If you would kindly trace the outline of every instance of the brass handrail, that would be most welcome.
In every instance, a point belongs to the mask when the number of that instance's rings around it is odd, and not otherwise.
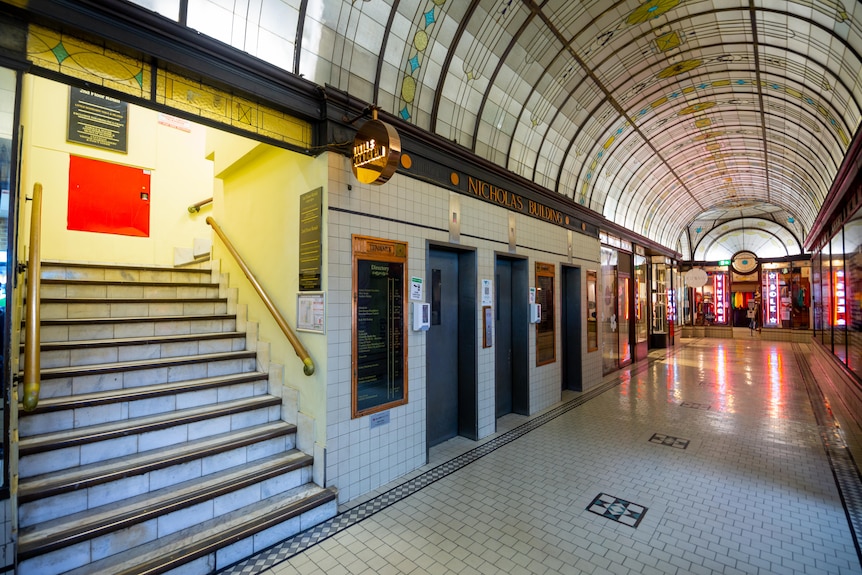
[[[296,354],[302,361],[304,365],[303,370],[308,377],[313,374],[315,369],[313,361],[304,347],[266,293],[235,248],[219,226],[209,215],[206,219],[206,223],[212,227],[224,244],[244,273],[246,277],[255,289],[265,305],[293,347]]]
[[[212,197],[198,202],[187,207],[189,213],[198,213],[202,206],[206,205],[213,202],[213,198]]]
[[[27,267],[27,288],[25,318],[24,373],[24,387],[23,406],[25,411],[31,411],[35,409],[39,400],[40,388],[40,286],[41,264],[40,255],[41,245],[41,223],[42,187],[41,183],[35,183],[33,191],[31,217],[29,253]]]

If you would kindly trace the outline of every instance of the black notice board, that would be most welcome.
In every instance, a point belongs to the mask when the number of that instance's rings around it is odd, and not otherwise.
[[[68,141],[125,153],[127,152],[128,131],[128,103],[114,98],[79,88],[70,87],[69,113],[67,139]]]
[[[322,249],[321,230],[322,212],[322,187],[300,195],[299,227],[300,231],[299,246],[299,291],[321,291]]]
[[[358,417],[407,403],[406,358],[406,328],[405,301],[406,253],[403,261],[392,261],[388,258],[372,259],[357,255],[354,250],[354,337],[353,348],[354,366],[353,417]]]

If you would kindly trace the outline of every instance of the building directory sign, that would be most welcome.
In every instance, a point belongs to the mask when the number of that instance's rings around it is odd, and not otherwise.
[[[406,309],[407,287],[406,280],[407,244],[353,235],[354,264],[353,269],[353,368],[353,417],[358,417],[387,409],[407,402],[407,379],[406,350],[407,318]]]

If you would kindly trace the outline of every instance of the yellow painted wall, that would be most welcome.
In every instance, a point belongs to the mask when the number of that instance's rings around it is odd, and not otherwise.
[[[245,142],[237,142],[236,148],[230,148],[227,141],[220,141],[213,158],[222,181],[221,200],[214,203],[213,216],[291,327],[296,326],[296,298],[298,291],[299,199],[302,194],[319,187],[324,187],[322,245],[322,290],[327,290],[326,197],[328,162],[325,154],[318,158],[311,158],[263,144],[249,149]],[[221,270],[230,274],[230,286],[239,288],[240,303],[248,305],[248,319],[260,325],[260,339],[270,343],[272,361],[284,365],[285,384],[299,391],[299,410],[315,419],[315,441],[325,445],[326,415],[327,335],[305,332],[296,333],[316,364],[313,376],[304,376],[302,363],[262,302],[257,297],[242,271],[217,239],[213,247],[213,257],[221,260]],[[220,153],[230,160],[220,162]]]
[[[43,260],[56,260],[173,265],[173,247],[191,247],[195,237],[211,237],[202,215],[190,216],[186,206],[212,195],[213,165],[205,157],[206,127],[190,124],[190,133],[159,124],[159,112],[129,105],[128,134],[128,154],[66,142],[69,106],[69,89],[67,85],[28,75],[24,84],[22,119],[24,130],[24,145],[21,190],[29,196],[35,182],[43,183],[42,256]],[[69,155],[85,157],[151,170],[150,238],[67,230]]]

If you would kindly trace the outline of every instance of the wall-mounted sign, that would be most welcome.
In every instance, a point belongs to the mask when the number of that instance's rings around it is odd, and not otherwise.
[[[722,273],[718,273],[713,276],[714,286],[714,293],[716,324],[723,324],[727,323],[726,308],[725,304],[726,294],[726,274]]]
[[[400,137],[394,127],[377,119],[376,109],[372,120],[365,122],[356,133],[353,146],[352,162],[354,176],[361,182],[367,184],[381,185],[387,182],[395,172],[399,162],[401,151]]]
[[[69,109],[67,141],[125,153],[127,153],[128,103],[121,100],[79,88],[70,87]]]
[[[299,226],[299,291],[321,291],[322,247],[322,231],[321,227],[322,217],[322,187],[300,195]]]
[[[765,275],[764,287],[765,289],[765,299],[766,305],[764,326],[777,326],[779,323],[779,275],[777,271],[770,270]]]
[[[845,275],[843,269],[837,269],[834,273],[834,290],[835,304],[834,321],[833,325],[838,326],[842,326],[847,325],[847,308],[846,304]]]
[[[297,330],[318,333],[325,333],[325,292],[320,292],[314,293],[308,292],[297,294]]]
[[[407,362],[406,347],[407,315],[406,311],[407,293],[406,267],[407,261],[407,243],[353,235],[353,277],[352,356],[353,360],[352,417],[358,417],[387,409],[407,402]]]

